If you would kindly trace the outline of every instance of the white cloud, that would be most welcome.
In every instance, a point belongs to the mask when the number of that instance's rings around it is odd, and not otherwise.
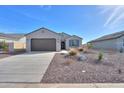
[[[47,20],[45,16],[41,15],[37,15],[34,13],[33,15],[32,13],[27,11],[27,12],[22,11],[14,9],[10,9],[10,10],[22,15],[29,18],[33,20],[39,21],[43,22],[41,21],[46,21]]]
[[[115,5],[117,6],[99,6],[100,10],[101,8],[100,14],[107,16],[107,19],[104,24],[104,27],[110,27],[111,28],[116,27],[122,24],[123,21],[124,23],[124,6],[119,6]]]
[[[45,21],[47,19],[43,16],[39,16],[41,17],[33,15],[29,13],[23,12],[18,12],[25,16],[29,18],[33,19],[37,21]]]
[[[40,8],[47,10],[49,10],[53,7],[50,5],[40,5]]]
[[[110,11],[115,7],[111,6],[105,6],[101,5],[103,6],[98,6],[98,7],[101,11],[100,10],[100,14],[104,14]]]
[[[113,9],[113,11],[109,17],[108,18],[104,25],[105,26],[106,26],[112,22],[112,21],[116,20],[116,19],[119,15],[118,14],[120,10],[121,7],[115,7],[117,8]]]

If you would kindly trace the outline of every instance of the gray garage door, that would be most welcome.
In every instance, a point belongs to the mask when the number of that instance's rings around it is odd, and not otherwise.
[[[31,51],[56,51],[56,39],[50,38],[52,39],[32,39],[31,42]]]

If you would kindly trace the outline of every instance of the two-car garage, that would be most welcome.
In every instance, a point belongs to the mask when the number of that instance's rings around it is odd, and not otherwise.
[[[61,36],[57,33],[48,29],[44,28],[39,28],[41,29],[38,29],[30,33],[26,34],[26,50],[27,52],[36,51],[60,51],[61,49]]]
[[[35,39],[31,39],[31,51],[56,51],[56,39],[52,38],[41,38],[43,39],[38,38],[38,40],[36,37]]]

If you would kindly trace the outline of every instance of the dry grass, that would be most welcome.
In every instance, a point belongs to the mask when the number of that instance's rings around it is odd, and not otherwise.
[[[77,49],[73,49],[73,48],[69,50],[69,56],[73,56],[77,55],[78,51]]]
[[[63,64],[67,66],[71,65],[73,62],[74,61],[68,60],[63,63]]]
[[[78,48],[79,53],[80,52],[83,52],[84,49],[82,48]]]

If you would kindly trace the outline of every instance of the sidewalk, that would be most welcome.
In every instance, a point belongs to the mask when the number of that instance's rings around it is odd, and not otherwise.
[[[38,83],[40,84],[36,83],[27,83],[29,84],[25,83],[0,83],[0,88],[124,88],[124,83],[91,83],[87,84],[89,83],[79,84],[42,84]]]

